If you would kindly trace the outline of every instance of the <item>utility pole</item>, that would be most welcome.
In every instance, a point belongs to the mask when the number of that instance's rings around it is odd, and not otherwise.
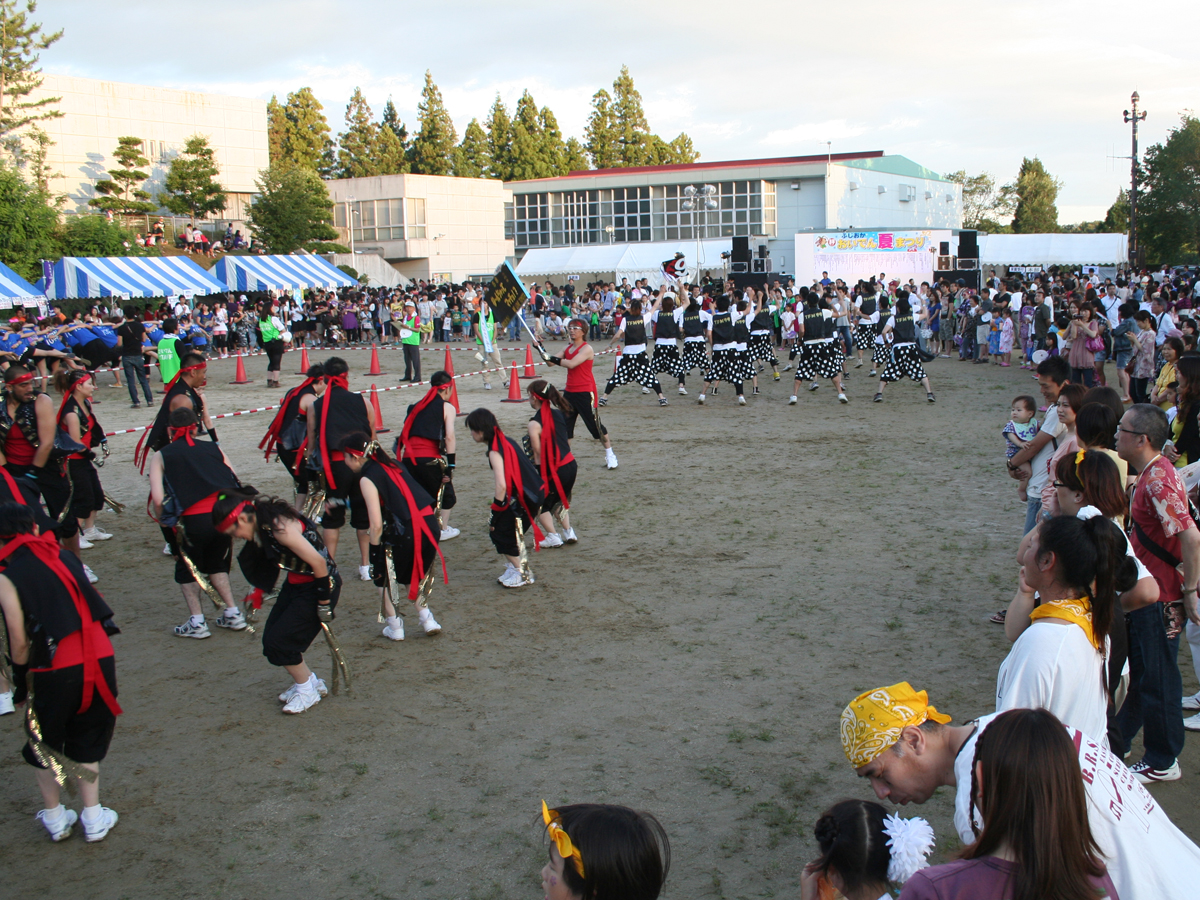
[[[1138,112],[1139,93],[1135,90],[1131,96],[1132,112],[1126,109],[1123,114],[1125,124],[1132,123],[1131,187],[1129,198],[1129,256],[1131,267],[1136,268],[1140,252],[1137,233],[1138,160],[1138,123],[1146,119],[1146,111]]]

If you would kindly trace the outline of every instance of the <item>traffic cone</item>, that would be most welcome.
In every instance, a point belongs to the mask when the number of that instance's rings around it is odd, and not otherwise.
[[[519,383],[519,376],[517,363],[514,361],[511,368],[511,376],[509,382],[509,396],[500,402],[508,403],[520,403],[525,402],[525,398],[521,394]]]
[[[238,353],[235,376],[235,380],[231,384],[245,384],[253,382],[247,376],[244,364],[244,356]]]
[[[457,415],[461,416],[465,415],[460,408],[456,383],[454,376],[454,371],[451,352],[448,346],[445,351],[445,358],[444,369],[451,377],[450,387],[451,386],[450,402],[455,409]]]
[[[525,369],[521,377],[528,379],[537,378],[538,376],[534,368],[531,348],[529,344],[526,345]]]
[[[375,417],[376,433],[385,433],[391,430],[383,427],[383,421],[381,409],[377,394],[376,385],[372,383],[371,390],[371,401],[374,411]]]
[[[371,352],[371,358],[369,371],[365,374],[372,376],[384,375],[388,373],[381,371],[376,343],[372,343]]]
[[[307,350],[307,347],[303,347],[302,351],[300,367],[300,371],[295,374],[305,375],[310,366]]]

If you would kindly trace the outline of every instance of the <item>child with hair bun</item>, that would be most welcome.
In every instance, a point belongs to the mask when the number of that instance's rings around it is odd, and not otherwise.
[[[543,800],[542,816],[550,843],[548,864],[542,869],[542,887],[547,900],[657,900],[662,890],[670,865],[670,846],[665,830],[652,815],[620,806],[600,804],[574,804],[551,810]]]
[[[834,805],[819,818],[813,830],[822,855],[806,866],[801,879],[801,900],[831,900],[839,894],[847,900],[892,900],[891,887],[903,884],[915,872],[925,867],[935,839],[933,830],[924,819],[917,817],[906,819],[888,812],[879,803],[862,800],[845,800]]]

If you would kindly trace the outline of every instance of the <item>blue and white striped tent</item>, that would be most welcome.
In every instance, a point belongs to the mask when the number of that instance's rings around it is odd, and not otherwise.
[[[232,291],[253,291],[302,289],[316,287],[330,288],[357,285],[356,281],[335,266],[316,255],[289,255],[243,256],[224,256],[217,264],[213,272],[216,279],[222,282]]]
[[[46,297],[6,265],[0,262],[0,308],[11,309],[14,305],[18,305],[33,307],[46,302]]]
[[[64,258],[53,265],[46,289],[47,296],[53,299],[117,297],[121,299],[205,295],[225,292],[225,287],[197,264],[182,256],[162,257],[120,257]]]

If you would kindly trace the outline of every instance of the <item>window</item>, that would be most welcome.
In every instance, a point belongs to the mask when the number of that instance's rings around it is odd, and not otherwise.
[[[616,242],[651,241],[651,216],[650,189],[648,185],[640,187],[620,188],[612,190],[613,199],[612,209],[614,233],[612,238]]]
[[[426,237],[426,200],[422,198],[407,198],[405,202],[408,216],[408,229],[407,238],[412,239],[422,239]]]
[[[514,197],[514,240],[517,248],[550,246],[550,230],[549,195],[546,193],[519,194]]]
[[[333,217],[334,227],[347,228],[347,210],[353,222],[353,241],[404,240],[404,199],[389,199],[373,201],[338,202],[334,204]]]

